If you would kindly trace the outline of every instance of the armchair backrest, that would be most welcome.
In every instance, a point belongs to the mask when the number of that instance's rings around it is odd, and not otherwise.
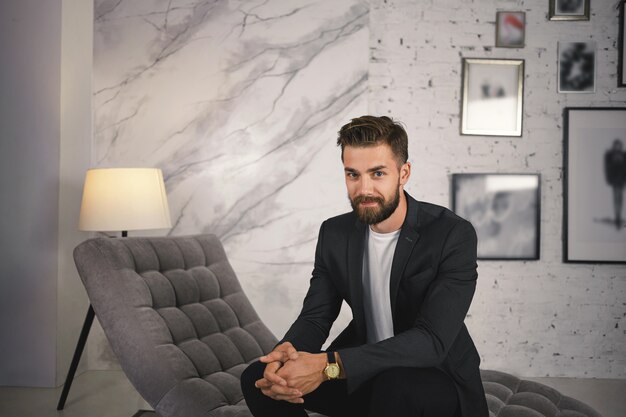
[[[235,404],[242,400],[239,378],[247,364],[272,349],[277,340],[261,321],[242,289],[218,238],[212,234],[181,237],[94,238],[81,243],[74,251],[74,259],[92,305],[114,352],[131,383],[162,417],[207,415],[217,407]]]

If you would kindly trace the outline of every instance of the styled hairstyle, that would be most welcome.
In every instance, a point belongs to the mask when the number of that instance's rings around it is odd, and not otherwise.
[[[362,147],[375,146],[383,143],[390,146],[399,167],[408,161],[408,139],[406,131],[401,124],[386,116],[375,117],[375,116],[366,115],[350,120],[352,121],[341,127],[338,133],[337,146],[341,146],[341,160],[346,146]]]

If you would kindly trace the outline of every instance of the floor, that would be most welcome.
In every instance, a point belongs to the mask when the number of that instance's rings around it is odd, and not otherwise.
[[[24,388],[0,387],[0,417],[131,417],[140,409],[150,409],[150,407],[134,389],[122,371],[88,371],[75,378],[70,390],[64,409],[60,411],[55,410],[63,387],[55,388]]]
[[[0,387],[0,417],[131,417],[140,409],[151,409],[143,399],[139,396],[121,371],[88,371],[76,378],[73,384],[64,411],[56,411],[56,407],[62,388],[22,388]],[[525,378],[554,387],[562,393],[576,398],[595,408],[604,417],[626,417],[626,380],[555,378]]]

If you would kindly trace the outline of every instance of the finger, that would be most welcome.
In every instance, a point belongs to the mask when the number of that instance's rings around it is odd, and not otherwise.
[[[289,359],[297,359],[298,356],[297,351],[291,342],[284,342],[284,343],[277,347],[276,351],[277,350],[284,352],[284,357],[283,355],[284,361],[285,361]]]
[[[284,397],[280,399],[282,399],[296,397],[301,397],[303,393],[296,389],[278,385],[274,385],[269,389],[277,396],[281,396]]]
[[[289,396],[279,395],[275,395],[273,398],[276,400],[280,400],[295,403],[300,403],[298,400],[302,398],[298,396]]]
[[[300,397],[291,399],[284,400],[291,403],[298,404],[302,404],[304,403],[304,399]]]
[[[292,346],[289,346],[286,352],[287,357],[292,360],[294,360],[298,358],[298,354],[297,350]]]
[[[297,398],[301,398],[301,395],[294,394],[278,394],[272,390],[270,389],[262,389],[261,392],[266,396],[275,400],[282,400],[291,402],[300,403]]]
[[[259,357],[259,361],[263,363],[269,363],[277,361],[284,362],[285,357],[283,352],[275,350],[266,355]]]
[[[267,379],[263,378],[258,380],[255,382],[255,387],[261,389],[267,389],[271,388],[272,385]]]
[[[291,402],[296,400],[302,397],[295,395],[286,395],[274,394],[273,399],[278,400]]]
[[[275,395],[271,390],[267,389],[262,389],[261,392],[266,396],[270,398],[274,399],[274,395]]]
[[[275,347],[273,351],[268,354],[261,357],[259,359],[261,362],[266,363],[273,361],[279,361],[284,362],[290,359],[298,359],[297,351],[293,345],[289,342],[285,342]]]
[[[268,381],[273,384],[278,384],[284,386],[288,383],[282,378],[275,373],[280,367],[280,362],[272,362],[266,366],[263,376]]]

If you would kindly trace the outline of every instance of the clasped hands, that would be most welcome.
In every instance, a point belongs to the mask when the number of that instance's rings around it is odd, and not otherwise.
[[[298,352],[290,342],[284,342],[274,348],[272,352],[259,358],[260,362],[267,364],[262,379],[255,381],[255,386],[261,390],[263,394],[276,400],[282,400],[297,404],[304,404],[303,396],[317,389],[325,379],[323,372],[327,362],[326,353],[313,354],[306,352]]]

